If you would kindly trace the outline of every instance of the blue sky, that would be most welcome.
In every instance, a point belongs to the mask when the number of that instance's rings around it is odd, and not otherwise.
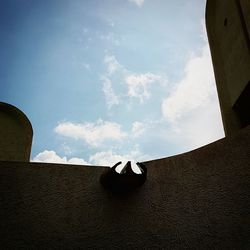
[[[16,106],[28,116],[33,126],[34,134],[31,160],[37,161],[100,165],[110,165],[119,160],[135,160],[140,161],[164,157],[188,151],[224,137],[210,55],[204,25],[205,0],[179,0],[175,1],[161,0],[48,0],[41,1],[26,0],[0,0],[0,100]]]

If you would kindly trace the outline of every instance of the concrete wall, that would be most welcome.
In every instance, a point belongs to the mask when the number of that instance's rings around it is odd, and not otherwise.
[[[250,249],[249,229],[250,225],[250,170],[249,166],[250,146],[250,126],[240,132],[232,138],[228,137],[209,145],[188,153],[145,163],[148,169],[148,178],[144,186],[132,193],[125,195],[116,195],[108,192],[99,184],[99,178],[104,168],[50,164],[34,163],[0,162],[0,221],[1,249]]]
[[[226,135],[234,134],[240,127],[240,123],[236,113],[232,108],[235,103],[244,89],[250,81],[250,53],[249,34],[250,7],[249,0],[208,0],[206,8],[206,24],[209,41],[213,63],[217,87]]]
[[[28,119],[22,111],[11,105],[6,103],[0,102],[0,160],[11,161],[29,161],[31,149],[32,140],[33,132],[31,124]]]
[[[250,16],[249,12],[250,8],[250,1],[248,0],[240,0],[241,7],[243,14],[244,20],[246,24],[247,32],[248,40],[250,37]]]

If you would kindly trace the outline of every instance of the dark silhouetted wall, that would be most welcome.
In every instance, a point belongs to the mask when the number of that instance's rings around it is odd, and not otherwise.
[[[0,162],[0,195],[1,201],[0,212],[1,230],[1,249],[250,249],[249,229],[250,221],[249,213],[250,197],[250,170],[249,166],[250,144],[250,126],[231,138],[226,138],[209,145],[188,153],[146,163],[148,170],[148,178],[144,185],[136,191],[126,195],[115,195],[105,191],[99,182],[99,178],[104,168],[53,164]]]
[[[247,86],[250,88],[250,31],[250,0],[208,0],[206,10],[206,24],[209,41],[213,63],[217,87],[220,103],[225,131],[226,135],[231,135],[238,131],[242,126],[242,121],[238,109],[234,110],[234,106]],[[250,93],[248,93],[248,102],[240,109],[245,109],[245,116],[249,116],[250,98]]]
[[[31,124],[28,119],[22,111],[11,105],[6,103],[0,102],[0,161],[30,161],[30,156],[32,140],[33,132]]]

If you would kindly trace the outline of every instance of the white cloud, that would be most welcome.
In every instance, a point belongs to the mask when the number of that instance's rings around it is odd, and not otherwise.
[[[68,160],[67,161],[67,157],[61,157],[57,155],[55,151],[44,150],[44,151],[35,156],[33,160],[31,161],[35,162],[39,162],[56,163],[70,164],[83,165],[89,165],[89,163],[84,160],[85,159],[77,158],[72,158]]]
[[[129,2],[136,4],[138,6],[142,6],[144,2],[144,0],[129,0]]]
[[[221,138],[224,137],[224,132],[219,107],[217,102],[217,98],[209,100],[206,106],[202,106],[198,108],[191,113],[190,112],[190,117],[187,117],[181,121],[182,123],[179,124],[179,136],[185,139],[189,147],[193,148],[197,148],[201,146],[205,145]]]
[[[164,101],[162,105],[163,114],[169,121],[174,121],[191,111],[198,107],[207,105],[210,99],[216,95],[216,90],[214,81],[213,72],[208,46],[205,46],[202,51],[202,53],[200,56],[192,57],[188,62],[185,69],[185,76],[180,82],[176,84],[176,88]]]
[[[159,80],[162,78],[158,75],[157,75],[150,73],[147,73],[143,74],[134,74],[128,75],[125,80],[125,81],[128,87],[128,95],[131,97],[136,97],[140,99],[141,103],[143,103],[144,99],[148,99],[150,97],[150,93],[149,88],[152,83],[159,82]]]
[[[73,157],[74,158],[70,158],[67,162],[67,164],[71,164],[82,165],[89,165],[91,164],[80,158],[74,157]]]
[[[136,146],[133,151],[130,152],[130,154],[124,155],[120,155],[112,152],[112,150],[106,151],[98,152],[90,157],[89,162],[88,162],[81,158],[76,158],[76,157],[68,159],[64,156],[65,157],[60,157],[55,151],[51,150],[45,150],[42,152],[36,155],[32,160],[32,162],[54,163],[63,164],[81,165],[110,166],[110,167],[117,163],[117,162],[122,161],[122,163],[117,169],[118,173],[127,161],[131,161],[132,165],[132,169],[137,173],[141,173],[138,167],[134,164],[138,161],[142,161],[142,159],[145,159],[145,156],[140,153],[138,146]]]
[[[138,161],[143,161],[150,158],[146,155],[144,155],[140,152],[139,147],[137,144],[132,151],[127,154],[119,154],[115,153],[111,150],[106,151],[98,152],[90,157],[89,161],[93,164],[95,165],[108,166],[112,166],[116,163],[120,161],[122,161],[123,164],[118,167],[117,169],[118,173],[127,161],[131,161],[132,163],[132,167],[135,172],[140,173],[140,172],[134,163]]]
[[[110,140],[114,141],[118,141],[126,137],[126,133],[121,130],[121,126],[117,123],[113,122],[102,121],[101,119],[94,123],[86,123],[80,124],[82,123],[63,122],[58,124],[55,129],[55,132],[60,135],[71,138],[75,139],[79,139],[84,141],[91,146],[95,146],[96,147],[101,145],[104,141],[108,141]]]
[[[114,154],[111,149],[110,151],[104,151],[95,153],[95,154],[90,156],[90,162],[94,163],[93,164],[105,166],[112,166],[116,163],[120,161],[125,161],[130,160],[125,156],[123,156],[118,154]]]
[[[142,135],[145,131],[145,125],[142,123],[137,121],[133,123],[132,126],[132,135],[135,139],[136,138]]]
[[[172,128],[168,131],[173,135],[166,135],[173,140],[179,141],[179,143],[186,144],[189,150],[209,143],[218,139],[224,136],[224,134],[220,112],[213,71],[211,59],[208,44],[206,43],[202,50],[200,55],[197,55],[190,58],[186,65],[183,79],[175,85],[177,86],[172,92],[162,103],[162,109],[163,117],[169,122]]]
[[[102,79],[103,84],[102,89],[104,93],[105,97],[106,103],[109,109],[113,108],[111,107],[119,104],[119,98],[114,91],[112,87],[112,83],[111,83],[110,79],[104,76],[100,78]]]

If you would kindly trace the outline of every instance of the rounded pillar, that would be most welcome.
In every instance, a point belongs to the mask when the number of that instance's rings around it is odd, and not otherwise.
[[[30,161],[30,155],[32,142],[33,132],[32,126],[29,120],[24,113],[17,108],[11,105],[6,103],[0,102],[0,161]]]

